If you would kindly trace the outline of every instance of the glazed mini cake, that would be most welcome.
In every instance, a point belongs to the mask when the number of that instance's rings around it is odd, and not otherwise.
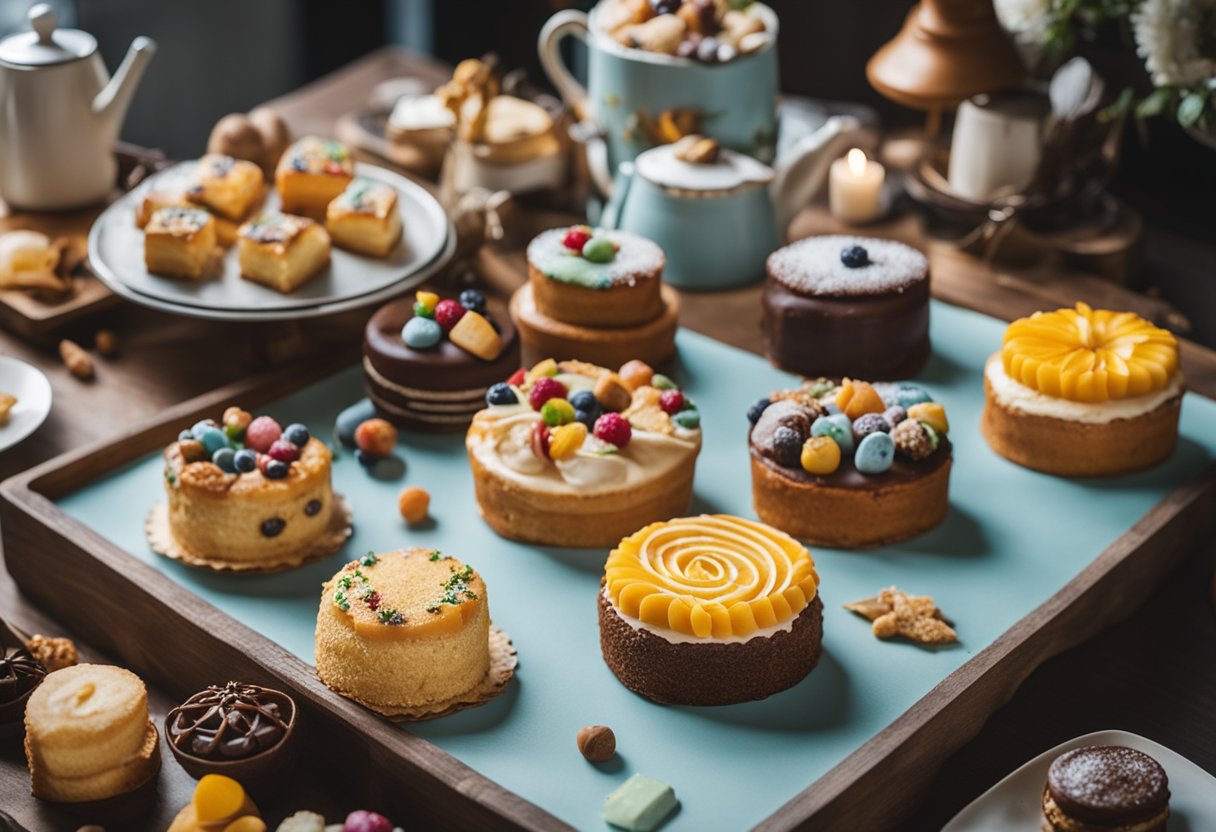
[[[299,139],[288,148],[279,161],[275,174],[275,183],[280,196],[283,213],[302,214],[320,220],[324,219],[328,205],[346,189],[354,176],[354,163],[349,149],[342,143],[310,136]]]
[[[985,368],[985,404],[980,429],[994,451],[1022,466],[1050,474],[1071,477],[1110,476],[1140,471],[1162,462],[1172,454],[1176,444],[1184,384],[1179,368],[1177,341],[1172,334],[1131,313],[1094,310],[1079,302],[1076,308],[1037,313],[1009,324],[1001,351],[988,359]]]
[[[149,523],[150,539],[155,550],[188,563],[220,570],[267,571],[292,567],[338,551],[345,539],[347,512],[331,489],[331,451],[301,424],[291,424],[284,429],[270,416],[253,417],[249,412],[233,407],[224,412],[222,423],[204,419],[185,431],[164,451],[168,541],[154,540],[155,509]]]
[[[145,227],[145,266],[150,273],[198,280],[206,277],[212,264],[217,242],[216,224],[214,218],[204,209],[187,207],[165,207],[153,212]]]
[[[1124,746],[1089,746],[1064,753],[1053,761],[1049,769],[1042,797],[1045,832],[1164,832],[1170,813],[1169,806],[1170,796],[1167,773],[1149,754]]]
[[[840,384],[822,378],[799,389],[782,391],[755,403],[749,411],[749,445],[755,510],[762,520],[806,542],[837,548],[856,548],[888,544],[912,538],[937,526],[946,516],[952,452],[945,409],[920,388],[909,384],[874,384],[846,379]]]
[[[598,606],[602,653],[608,666],[628,689],[663,704],[722,705],[761,699],[797,684],[815,667],[822,653],[822,606],[815,567],[808,551],[791,537],[764,524],[726,515],[705,515],[653,523],[621,541],[608,557]]]
[[[767,276],[762,297],[767,355],[776,366],[810,377],[847,377],[889,380],[911,377],[922,369],[930,354],[928,262],[922,253],[904,244],[888,240],[843,236],[817,236],[798,241],[771,254],[766,264]]]
[[[409,430],[433,432],[464,431],[484,404],[487,388],[520,367],[520,351],[515,329],[501,303],[487,300],[481,291],[470,289],[461,293],[460,300],[442,299],[434,292],[418,291],[414,300],[402,299],[388,303],[374,314],[365,326],[363,363],[368,393],[381,416]]]
[[[528,247],[529,282],[513,295],[510,311],[520,330],[526,363],[555,354],[615,367],[634,357],[656,365],[672,356],[678,315],[678,295],[661,283],[666,260],[662,251],[654,242],[632,233],[577,226],[546,231],[534,239]]]
[[[158,733],[149,717],[145,684],[136,675],[119,667],[83,664],[52,672],[30,696],[25,713],[25,751],[35,796],[44,800],[67,803],[80,803],[106,799],[133,791],[153,777],[160,768]]]
[[[145,229],[153,214],[161,208],[182,207],[191,207],[192,203],[188,199],[184,188],[158,188],[146,190],[136,212],[136,226],[141,230]],[[234,221],[212,214],[215,223],[218,245],[228,248],[236,241],[239,225]]]
[[[236,222],[244,221],[262,201],[265,187],[261,168],[254,163],[219,154],[208,154],[198,161],[191,184],[186,189],[187,199],[226,219]]]
[[[397,204],[397,191],[387,184],[355,178],[348,187],[328,205],[326,213],[326,227],[335,245],[359,253],[377,257],[386,257],[401,239],[403,228]]]
[[[382,554],[370,554],[345,565],[323,588],[316,628],[316,671],[322,682],[335,691],[377,711],[390,712],[445,702],[475,689],[490,672],[490,618],[484,581],[471,567],[437,551],[415,548]]]
[[[608,547],[644,524],[684,514],[691,504],[694,469],[701,444],[700,411],[669,381],[638,361],[625,366],[620,373],[582,362],[546,360],[490,388],[486,408],[476,415],[465,440],[482,518],[501,536],[534,544],[573,547]]]
[[[241,227],[239,234],[239,262],[242,277],[286,294],[298,288],[320,272],[329,263],[331,246],[329,235],[324,228],[309,218],[284,214],[267,214]]]

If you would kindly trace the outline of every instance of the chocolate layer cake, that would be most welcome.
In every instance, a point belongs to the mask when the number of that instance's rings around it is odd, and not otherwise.
[[[1167,773],[1158,762],[1143,752],[1123,746],[1090,746],[1069,751],[1054,760],[1049,769],[1042,799],[1043,810],[1048,829],[1063,832],[1160,832],[1166,829],[1170,796]]]
[[[895,241],[843,236],[819,236],[798,241],[769,256],[763,302],[767,355],[776,366],[807,376],[858,377],[879,380],[893,380],[913,376],[925,365],[930,353],[929,326],[929,276],[927,259],[919,251]]]

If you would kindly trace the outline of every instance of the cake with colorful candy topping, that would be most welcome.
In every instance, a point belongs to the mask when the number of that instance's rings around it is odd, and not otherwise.
[[[705,515],[652,523],[621,541],[608,557],[598,606],[602,653],[608,666],[626,687],[657,702],[693,705],[723,705],[764,698],[799,683],[816,665],[822,653],[822,608],[815,565],[808,551],[790,536],[762,523],[724,515]]]
[[[363,364],[368,392],[378,412],[393,423],[411,430],[434,432],[465,430],[484,404],[487,389],[520,366],[520,350],[515,328],[502,305],[475,289],[466,289],[456,298],[442,298],[430,291],[418,291],[414,300],[400,299],[378,309],[365,326]]]
[[[627,363],[617,372],[585,362],[546,360],[490,388],[486,408],[475,416],[466,439],[476,495],[483,518],[496,532],[508,538],[544,545],[579,547],[609,547],[643,524],[685,513],[691,504],[694,467],[701,443],[700,412],[672,381],[638,360]]]
[[[558,355],[615,367],[634,357],[656,365],[673,355],[679,297],[660,280],[667,260],[657,244],[633,233],[576,226],[545,231],[528,245],[529,282],[513,295],[510,311],[521,332],[525,361],[534,362],[548,355]]]
[[[921,388],[910,384],[870,383],[846,379],[840,383],[820,378],[798,389],[781,391],[755,403],[748,412],[754,507],[761,519],[804,541],[839,548],[856,548],[900,542],[932,529],[943,520],[948,509],[948,485],[952,454],[945,409]]]
[[[309,136],[299,139],[288,148],[280,159],[275,172],[275,183],[280,196],[282,211],[293,214],[303,214],[319,221],[324,221],[328,205],[346,189],[354,175],[354,163],[349,148],[340,142]]]
[[[1134,472],[1156,465],[1170,456],[1175,448],[1184,387],[1175,336],[1132,313],[1093,309],[1079,302],[1075,308],[1039,313],[1010,323],[1000,352],[989,358],[985,368],[986,403],[981,422],[981,431],[994,451],[1025,467],[1060,476],[1109,476]]]
[[[254,417],[248,412],[232,406],[224,412],[222,422],[203,420],[184,431],[165,451],[164,483],[168,502],[156,505],[147,521],[148,536],[154,551],[194,565],[229,571],[265,572],[289,568],[336,553],[349,535],[349,511],[331,489],[331,452],[300,423],[281,428],[271,416]]]

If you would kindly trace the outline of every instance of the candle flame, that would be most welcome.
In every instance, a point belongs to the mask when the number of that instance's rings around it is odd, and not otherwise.
[[[847,155],[847,164],[850,171],[855,177],[862,177],[866,172],[868,162],[865,154],[860,148],[852,148]]]

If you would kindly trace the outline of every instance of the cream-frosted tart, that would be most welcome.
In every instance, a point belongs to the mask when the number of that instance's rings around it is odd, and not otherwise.
[[[328,234],[322,226],[307,217],[270,213],[242,226],[239,233],[239,263],[242,277],[285,294],[290,293],[317,275],[330,262],[331,242]]]
[[[809,552],[790,536],[762,523],[726,515],[704,515],[651,523],[621,541],[608,557],[598,603],[601,647],[605,663],[627,688],[659,703],[694,705],[724,705],[765,698],[798,683],[815,667],[822,653],[822,608],[816,569]]]
[[[1036,313],[1008,325],[1001,350],[987,360],[984,373],[985,403],[980,430],[994,451],[1019,465],[1050,474],[1069,477],[1110,476],[1135,472],[1158,464],[1174,453],[1185,385],[1179,367],[1177,339],[1171,334],[1132,313],[1093,309],[1079,302],[1075,308]]]

